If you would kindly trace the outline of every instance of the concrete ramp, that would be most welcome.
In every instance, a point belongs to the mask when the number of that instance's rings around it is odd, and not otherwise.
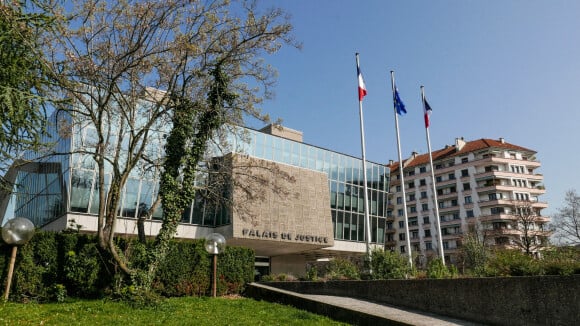
[[[317,314],[326,316],[335,320],[345,322],[354,325],[421,325],[428,326],[439,325],[443,326],[460,325],[481,325],[475,323],[455,319],[391,306],[347,297],[323,295],[302,294],[272,287],[257,283],[251,283],[246,290],[246,295],[257,300],[263,300],[288,305]]]

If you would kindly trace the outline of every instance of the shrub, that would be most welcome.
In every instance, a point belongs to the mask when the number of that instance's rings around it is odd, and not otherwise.
[[[245,285],[253,281],[254,277],[254,262],[255,258],[254,251],[248,248],[234,247],[226,247],[225,251],[218,256],[218,261],[217,265],[219,280],[217,290],[220,295],[229,294],[236,294],[241,293],[245,290]]]
[[[263,282],[273,282],[296,281],[297,279],[296,277],[290,274],[282,273],[278,274],[276,274],[264,275],[262,279]]]
[[[307,267],[306,276],[306,280],[311,281],[316,281],[319,279],[318,274],[318,269],[316,265],[312,265]]]
[[[356,280],[360,279],[360,275],[358,270],[355,264],[349,260],[341,258],[335,258],[329,262],[326,268],[325,278],[331,280]]]
[[[428,264],[427,271],[427,277],[430,278],[440,279],[457,277],[458,273],[457,268],[453,265],[445,266],[441,258],[436,258],[431,260]]]
[[[551,250],[543,252],[543,258],[541,262],[545,275],[565,275],[580,274],[580,251],[576,249],[568,247],[562,247],[560,248],[555,248]]]
[[[189,295],[202,296],[206,294],[210,288],[211,284],[210,278],[211,266],[210,258],[204,248],[204,240],[197,240],[193,241],[172,241],[170,247],[166,260],[159,266],[155,282],[155,289],[165,296],[182,296]]]
[[[137,291],[118,269],[109,255],[99,250],[94,236],[75,233],[59,233],[38,231],[28,244],[19,247],[11,290],[11,298],[21,301],[54,301],[61,302],[67,295],[83,298],[101,297],[105,294],[115,294],[122,298],[129,298],[135,302],[153,302],[157,300],[157,293]],[[211,260],[204,247],[204,239],[193,241],[175,241],[171,243],[169,256],[161,265],[152,290],[167,296],[204,295],[210,292]],[[225,252],[219,256],[218,266],[220,275],[218,287],[221,294],[236,294],[243,291],[246,283],[253,281],[254,263],[254,252],[248,248],[227,247]],[[128,257],[132,268],[145,268],[149,259],[148,250],[151,241],[146,246],[132,239],[116,239],[122,254]],[[0,259],[1,275],[6,279],[12,246],[0,243],[0,253],[4,256]]]
[[[406,278],[412,273],[408,263],[407,258],[398,253],[389,251],[385,251],[381,249],[376,249],[371,252],[371,262],[372,272],[371,279],[402,279]]]
[[[489,260],[486,269],[486,276],[523,276],[542,275],[543,271],[539,262],[532,257],[518,250],[499,250],[494,252],[494,253]]]

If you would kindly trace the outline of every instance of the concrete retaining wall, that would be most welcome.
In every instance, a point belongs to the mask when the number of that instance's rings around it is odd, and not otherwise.
[[[358,281],[300,282],[270,282],[265,284],[286,290],[306,294],[332,295],[358,298],[463,319],[481,323],[499,325],[578,325],[580,321],[580,275],[568,276],[522,277],[498,278],[478,278],[443,280],[404,280]]]

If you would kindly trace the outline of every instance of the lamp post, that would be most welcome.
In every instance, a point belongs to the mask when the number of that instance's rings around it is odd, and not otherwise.
[[[20,217],[19,218],[15,218],[7,222],[2,229],[2,239],[8,244],[13,245],[9,267],[9,269],[4,296],[4,301],[8,301],[9,294],[13,273],[17,251],[18,246],[25,244],[31,239],[34,233],[34,224],[30,220]]]
[[[212,288],[212,293],[213,297],[217,297],[217,255],[224,250],[226,243],[224,236],[218,233],[213,233],[206,236],[206,241],[205,248],[207,252],[213,256],[213,265]]]

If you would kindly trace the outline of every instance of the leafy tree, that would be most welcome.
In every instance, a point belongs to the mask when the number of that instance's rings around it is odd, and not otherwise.
[[[0,175],[4,175],[13,160],[18,159],[24,150],[38,148],[42,142],[42,137],[47,127],[46,112],[46,105],[50,103],[46,93],[47,88],[52,82],[54,77],[45,60],[39,41],[39,34],[51,28],[53,20],[48,16],[39,12],[33,13],[26,13],[26,1],[5,1],[0,3],[0,154]],[[0,181],[4,187],[8,187],[8,181],[2,177]]]
[[[70,97],[74,102],[72,106],[61,108],[74,117],[71,128],[86,127],[91,134],[78,153],[94,159],[98,170],[96,187],[99,191],[98,226],[99,246],[112,254],[121,269],[146,287],[150,282],[155,263],[148,271],[138,273],[116,247],[114,239],[122,192],[130,176],[138,172],[151,177],[163,170],[161,196],[149,207],[140,207],[139,217],[150,218],[163,199],[163,230],[158,237],[158,252],[152,256],[162,258],[167,241],[174,236],[176,224],[187,200],[191,201],[194,176],[200,172],[196,163],[202,161],[207,142],[219,127],[229,124],[243,125],[244,116],[267,120],[268,116],[261,113],[257,105],[270,96],[275,77],[274,70],[263,62],[262,55],[275,53],[283,44],[298,45],[290,36],[292,28],[283,12],[277,9],[270,9],[261,14],[254,2],[217,0],[213,1],[146,0],[140,1],[110,1],[84,0],[69,4],[47,0],[41,5],[61,19],[57,35],[46,35],[54,41],[46,48],[53,68],[58,70],[64,81],[57,90],[62,98]],[[166,142],[167,161],[163,160],[160,150]]]
[[[554,215],[552,227],[554,228],[557,238],[562,242],[573,244],[580,244],[580,195],[578,195],[575,189],[572,189],[568,191],[567,190],[564,201],[564,206],[558,209],[558,213]]]

